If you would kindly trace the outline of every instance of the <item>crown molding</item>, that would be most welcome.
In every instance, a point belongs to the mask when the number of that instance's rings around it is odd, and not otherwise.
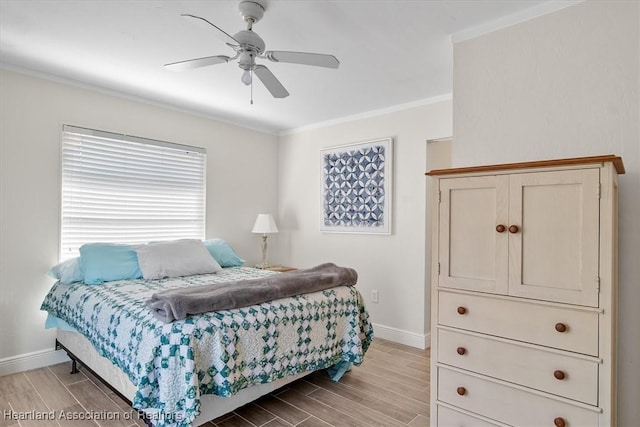
[[[339,124],[375,117],[405,110],[411,109],[425,105],[429,105],[452,100],[452,93],[446,94],[407,103],[366,112],[317,123],[279,132],[279,136],[289,135],[327,127]]]
[[[277,131],[271,128],[256,126],[252,126],[248,124],[223,118],[212,114],[208,114],[199,110],[180,107],[164,102],[155,100],[141,96],[132,95],[124,92],[108,88],[94,84],[56,74],[40,71],[6,62],[0,62],[0,69],[31,77],[49,81],[111,96],[172,111],[179,113],[214,121],[227,125],[276,136],[278,136]]]
[[[481,25],[460,31],[452,34],[451,39],[454,44],[468,40],[511,26],[566,8],[583,2],[586,0],[555,0],[546,2],[525,10],[499,18]]]

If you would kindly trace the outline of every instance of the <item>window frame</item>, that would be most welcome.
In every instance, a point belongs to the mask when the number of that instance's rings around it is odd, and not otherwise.
[[[62,261],[78,256],[77,250],[82,244],[98,241],[112,243],[142,244],[147,242],[189,238],[204,239],[206,230],[207,180],[207,153],[206,148],[64,124],[61,128],[60,147],[60,207],[58,259]],[[115,238],[98,239],[100,227],[117,228],[117,222],[123,222]],[[78,237],[83,221],[94,225],[84,239]],[[83,215],[99,215],[101,205],[115,208],[109,212],[107,208],[102,210],[103,217],[87,216],[83,219],[77,219]],[[183,207],[176,200],[183,195],[186,199]],[[73,205],[78,216],[74,220],[70,213]],[[187,212],[186,218],[193,218],[181,221],[182,212]],[[101,153],[105,162],[95,161]],[[167,209],[161,209],[162,203],[167,203]],[[85,206],[77,202],[85,199]],[[102,234],[106,236],[109,232],[103,229]],[[102,219],[104,225],[95,225]]]

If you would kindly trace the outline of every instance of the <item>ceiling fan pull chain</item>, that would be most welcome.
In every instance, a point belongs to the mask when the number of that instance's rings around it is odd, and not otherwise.
[[[250,96],[251,94],[250,98],[251,96],[250,104],[253,105],[253,67],[250,71],[251,75]]]

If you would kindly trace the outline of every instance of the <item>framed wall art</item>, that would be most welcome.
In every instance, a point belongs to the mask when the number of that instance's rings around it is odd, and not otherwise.
[[[391,234],[393,155],[393,138],[385,138],[376,140],[331,147],[321,149],[322,173],[322,206],[320,231],[326,232],[377,234]]]

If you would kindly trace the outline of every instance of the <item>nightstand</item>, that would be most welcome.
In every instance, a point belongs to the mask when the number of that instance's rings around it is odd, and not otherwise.
[[[297,270],[297,268],[284,266],[274,265],[275,266],[271,266],[264,268],[266,270],[278,272],[287,272]]]

